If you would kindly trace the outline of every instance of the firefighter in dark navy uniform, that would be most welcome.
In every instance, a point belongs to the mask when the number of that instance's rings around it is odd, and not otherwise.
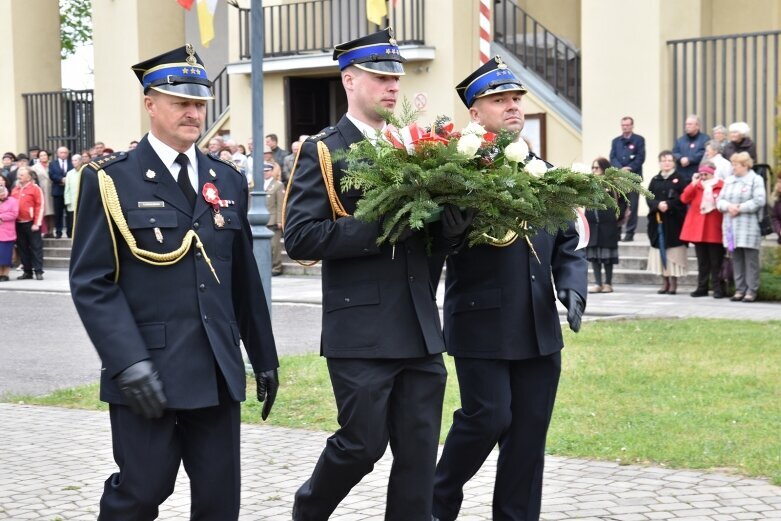
[[[553,235],[541,230],[527,241],[519,238],[505,237],[493,244],[475,246],[447,258],[444,307],[444,335],[448,353],[455,357],[462,407],[454,413],[453,422],[436,469],[433,506],[434,520],[451,521],[457,518],[464,495],[463,486],[478,471],[493,448],[499,446],[493,502],[493,521],[531,521],[539,519],[546,435],[555,399],[561,366],[562,334],[555,300],[557,296],[567,308],[570,328],[577,333],[585,306],[587,263],[582,253],[574,251],[579,240],[574,225]],[[520,133],[524,122],[520,101],[527,88],[497,56],[478,69],[455,88],[475,121],[493,133],[504,129]],[[433,277],[439,278],[439,271],[432,270]]]
[[[362,192],[354,189],[343,193],[339,184],[345,169],[344,161],[331,161],[331,151],[348,149],[349,145],[367,138],[374,139],[385,122],[377,109],[394,109],[404,62],[389,28],[385,30],[335,47],[334,57],[339,63],[348,102],[348,113],[335,125],[306,140],[301,147],[287,189],[285,213],[285,247],[292,259],[322,259],[323,320],[320,352],[326,357],[337,407],[340,429],[328,440],[312,474],[295,495],[293,518],[298,521],[327,520],[352,487],[371,471],[390,443],[394,458],[389,480],[385,519],[399,521],[430,521],[432,481],[437,451],[446,374],[441,354],[444,348],[435,296],[429,281],[424,233],[405,230],[396,245],[377,245],[380,223],[358,221],[352,215]],[[455,244],[468,226],[468,219],[455,208],[445,208],[451,218],[440,227],[443,244]]]
[[[247,218],[247,186],[244,177],[231,166],[201,152],[194,146],[203,126],[206,100],[211,99],[211,86],[201,61],[189,44],[132,67],[144,89],[144,102],[152,128],[133,151],[114,154],[84,166],[79,190],[70,277],[72,294],[77,310],[102,362],[100,398],[109,403],[114,457],[119,469],[106,480],[100,507],[99,520],[149,520],[157,518],[159,505],[171,494],[182,461],[191,483],[191,520],[225,521],[238,519],[240,494],[239,425],[240,402],[245,399],[245,368],[239,343],[242,339],[258,383],[258,400],[265,401],[262,416],[267,417],[276,396],[278,363],[267,304],[252,251],[251,234]]]

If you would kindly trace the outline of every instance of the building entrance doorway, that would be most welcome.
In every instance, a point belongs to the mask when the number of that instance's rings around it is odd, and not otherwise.
[[[297,140],[301,134],[314,135],[325,127],[335,124],[347,111],[347,101],[339,76],[331,77],[286,77],[286,103],[288,109],[287,133],[290,142]]]

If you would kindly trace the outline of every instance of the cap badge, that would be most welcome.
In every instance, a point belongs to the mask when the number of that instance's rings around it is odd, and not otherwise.
[[[392,46],[397,46],[397,42],[395,38],[391,37],[389,40],[389,44]]]
[[[502,69],[506,69],[507,67],[507,65],[505,64],[500,56],[496,56],[495,59],[495,60],[497,64],[497,68]]]
[[[392,39],[394,38],[394,32],[392,28],[393,27],[388,27],[387,29],[389,37]],[[395,42],[394,43],[395,45]]]
[[[194,55],[196,53],[195,52],[191,44],[189,44],[189,43],[185,45],[185,50],[188,55],[186,59],[186,63],[192,66],[193,66],[197,65],[197,61]]]

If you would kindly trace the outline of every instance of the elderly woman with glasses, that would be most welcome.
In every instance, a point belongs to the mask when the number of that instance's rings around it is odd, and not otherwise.
[[[590,233],[589,242],[586,249],[586,258],[591,264],[596,284],[589,287],[589,293],[609,293],[613,292],[612,282],[613,266],[619,262],[618,247],[618,242],[620,238],[621,226],[626,218],[627,205],[625,199],[614,194],[619,207],[618,213],[613,209],[586,209],[585,214],[589,225]],[[602,175],[610,165],[609,160],[603,157],[599,157],[592,162],[591,172],[596,175]],[[602,267],[605,273],[604,284],[602,277]]]
[[[740,152],[730,157],[734,175],[727,179],[716,201],[717,209],[724,214],[722,229],[724,246],[731,252],[736,291],[731,301],[753,302],[756,300],[759,284],[759,251],[762,239],[760,232],[758,213],[765,204],[766,197],[765,184],[761,177],[753,171],[753,161],[747,152]]]
[[[699,166],[690,183],[681,194],[681,202],[689,206],[681,232],[680,239],[694,244],[698,268],[697,288],[689,295],[693,297],[708,296],[709,280],[712,286],[714,298],[724,298],[725,289],[719,273],[724,255],[722,232],[722,215],[716,208],[716,200],[724,184],[723,180],[715,176],[716,168],[713,163],[704,161]]]

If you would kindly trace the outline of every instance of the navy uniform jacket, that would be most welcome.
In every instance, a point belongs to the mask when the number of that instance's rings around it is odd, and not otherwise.
[[[322,324],[321,355],[337,358],[403,358],[420,357],[444,351],[440,322],[433,289],[429,281],[426,251],[423,233],[417,233],[394,248],[388,244],[378,247],[376,243],[380,230],[378,223],[361,222],[350,216],[334,219],[318,158],[317,141],[323,141],[330,151],[346,149],[350,144],[364,139],[363,134],[344,116],[336,126],[308,139],[303,143],[288,186],[285,222],[285,248],[292,259],[322,260],[323,319]],[[345,165],[342,160],[332,164],[335,189],[347,213],[351,216],[362,193],[356,189],[342,194],[340,183]]]
[[[447,258],[446,288],[444,310],[444,332],[448,353],[454,356],[489,359],[518,360],[554,354],[563,348],[562,333],[555,301],[554,282],[557,290],[574,289],[585,301],[587,293],[587,264],[582,251],[574,251],[579,238],[572,224],[568,229],[553,235],[542,231],[530,239],[540,262],[533,256],[525,239],[519,238],[507,247],[481,245],[464,250]]]
[[[645,160],[645,141],[643,137],[633,133],[626,139],[622,134],[612,140],[609,158],[611,165],[617,168],[629,167],[632,172],[642,176],[642,166]]]
[[[197,152],[199,185],[194,213],[168,169],[157,156],[145,136],[135,150],[97,161],[115,184],[124,216],[139,248],[161,253],[178,249],[187,230],[196,230],[219,278],[218,283],[200,251],[193,246],[184,258],[170,266],[156,266],[137,260],[113,224],[108,224],[98,187],[95,162],[82,170],[70,271],[72,295],[79,315],[102,361],[101,400],[119,404],[124,402],[113,377],[139,360],[151,359],[160,374],[169,408],[190,409],[218,405],[217,365],[225,379],[232,398],[238,401],[245,399],[245,371],[240,346],[242,339],[255,372],[276,368],[278,364],[267,304],[252,251],[250,228],[247,219],[247,183],[241,174],[224,163]],[[200,189],[208,181],[218,188],[221,199],[233,200],[236,204],[221,210],[226,224],[218,229]],[[160,230],[164,242],[159,243],[155,228]]]

